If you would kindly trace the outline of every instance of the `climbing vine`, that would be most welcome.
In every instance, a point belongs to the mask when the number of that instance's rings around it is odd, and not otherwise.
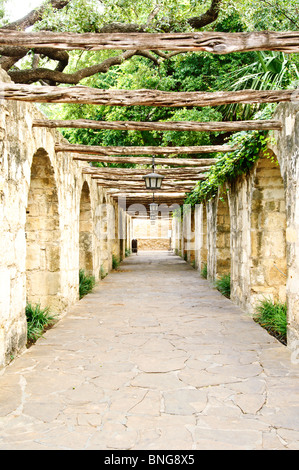
[[[242,131],[233,135],[230,140],[230,145],[238,147],[234,151],[219,157],[215,165],[211,167],[206,180],[198,182],[192,192],[188,194],[184,204],[190,204],[191,206],[202,203],[211,199],[217,195],[219,187],[223,187],[224,183],[231,182],[241,175],[249,172],[262,153],[266,153],[269,140],[268,131]],[[264,119],[269,117],[270,110],[260,113],[260,118]]]

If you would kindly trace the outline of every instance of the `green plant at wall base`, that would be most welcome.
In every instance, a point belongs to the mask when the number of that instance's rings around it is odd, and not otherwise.
[[[207,279],[207,273],[208,275],[207,270],[207,264],[205,263],[204,262],[203,267],[201,271],[201,276],[205,279]]]
[[[91,292],[95,285],[95,280],[94,276],[89,275],[85,273],[84,269],[80,269],[79,274],[79,298],[81,299],[86,295]]]
[[[281,341],[282,343],[286,344],[287,332],[287,304],[279,302],[274,302],[268,299],[263,299],[265,300],[260,301],[256,307],[256,312],[253,318],[258,323],[263,327],[271,334]]]
[[[50,315],[49,308],[47,307],[43,309],[41,307],[39,304],[35,305],[27,304],[25,310],[27,322],[27,341],[28,345],[35,343],[43,334],[47,328],[51,327],[55,323],[57,319],[55,315]]]
[[[230,298],[231,288],[231,278],[230,274],[229,274],[221,276],[219,279],[216,280],[215,285],[215,286],[219,292],[223,295],[228,298]]]
[[[131,250],[130,249],[126,249],[125,252],[125,257],[129,257],[131,254]]]
[[[120,263],[118,257],[117,259],[116,255],[113,254],[112,257],[112,267],[113,269],[117,269]]]

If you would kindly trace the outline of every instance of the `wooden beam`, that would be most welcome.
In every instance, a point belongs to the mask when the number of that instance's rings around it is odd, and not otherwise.
[[[142,191],[144,189],[148,192],[148,189],[146,190],[145,185],[141,183],[123,182],[110,182],[106,180],[104,181],[97,181],[97,184],[102,186],[103,188],[120,189],[125,189],[129,190],[133,189],[137,189]],[[173,191],[178,190],[182,190],[186,192],[189,190],[193,189],[196,184],[196,182],[181,183],[171,183],[167,182],[169,183],[164,184],[162,188],[163,191],[171,190]]]
[[[217,54],[224,54],[235,52],[260,51],[264,50],[294,53],[299,52],[299,31],[280,32],[270,31],[261,31],[240,33],[206,32],[174,33],[115,33],[111,34],[101,33],[66,33],[42,31],[36,32],[26,32],[6,30],[0,33],[0,46],[13,46],[31,48],[52,48],[58,50],[79,50],[92,51],[112,49],[131,50],[152,50],[156,49],[170,51],[205,51]]]
[[[149,169],[133,168],[119,168],[97,167],[92,167],[88,166],[83,168],[82,169],[82,174],[112,176],[119,177],[120,175],[133,177],[136,176],[145,175],[149,173]],[[200,175],[210,170],[212,165],[201,167],[198,168],[194,167],[170,168],[168,169],[162,168],[158,170],[161,175],[174,177],[177,176],[186,176],[184,175],[195,176]]]
[[[281,122],[273,120],[242,121],[222,122],[198,122],[194,121],[160,122],[148,122],[118,121],[111,122],[103,121],[98,121],[83,119],[77,120],[35,120],[32,127],[59,128],[83,128],[97,130],[118,130],[127,131],[131,130],[144,131],[182,131],[205,132],[231,132],[255,130],[282,130],[282,126]]]
[[[139,191],[141,190],[133,190],[131,193],[126,191],[118,190],[113,191],[109,190],[106,191],[108,192],[111,197],[115,197],[119,198],[124,197],[128,199],[131,198],[142,197],[143,199],[147,199],[152,201],[153,197],[153,193],[151,191],[145,190]],[[166,193],[161,191],[155,193],[155,199],[160,200],[161,198],[165,199],[178,198],[184,197],[185,193],[185,192],[181,191],[177,192],[178,191],[173,191]]]
[[[71,144],[55,144],[55,152],[68,152],[82,154],[90,154],[103,156],[136,155],[172,155],[191,154],[214,153],[226,153],[231,152],[236,149],[228,145],[193,146],[177,147],[157,147],[153,146],[143,147],[139,147],[131,146],[127,147],[107,146],[105,147],[99,146],[81,145]]]
[[[110,106],[143,106],[166,107],[199,107],[225,105],[235,103],[265,103],[290,102],[294,97],[295,90],[269,90],[265,91],[247,90],[228,92],[168,92],[156,90],[117,90],[113,89],[107,90],[96,89],[82,86],[66,87],[43,86],[26,85],[0,82],[0,99],[15,100],[29,102],[52,103],[73,103],[90,104]]]
[[[152,166],[152,159],[149,157],[110,157],[102,156],[86,155],[74,154],[73,157],[74,160],[90,162],[98,162],[110,164],[124,164],[141,165],[145,165]],[[217,159],[210,158],[206,159],[200,158],[195,159],[179,158],[166,158],[155,158],[156,165],[163,166],[186,167],[200,168],[212,165],[216,163]]]
[[[134,182],[139,182],[145,185],[144,181],[143,176],[139,174],[133,175],[113,175],[101,174],[103,175],[97,174],[99,175],[91,175],[91,178],[97,180],[123,182],[121,181]],[[187,175],[181,174],[183,175],[168,175],[164,176],[163,184],[166,183],[179,180],[181,181],[185,179],[186,180],[194,181],[205,180],[206,178],[205,174],[197,175],[191,175],[187,174]],[[158,173],[161,174],[163,173]]]
[[[123,185],[120,183],[116,185],[115,183],[111,184],[107,183],[96,183],[99,185],[103,188],[112,190],[124,192],[126,191],[128,192],[136,190],[138,192],[142,192],[149,193],[149,190],[144,187],[144,188],[140,185],[130,185],[130,186],[126,184]],[[179,192],[184,193],[188,192],[189,187],[188,186],[184,187],[177,185],[166,185],[168,186],[163,186],[163,191],[164,193],[169,192]],[[192,186],[190,186],[190,191],[192,188]]]

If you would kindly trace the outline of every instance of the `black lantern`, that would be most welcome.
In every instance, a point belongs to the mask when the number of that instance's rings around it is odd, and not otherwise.
[[[154,156],[152,166],[153,172],[142,177],[145,179],[146,189],[148,189],[152,191],[155,191],[161,189],[162,182],[164,178],[164,176],[160,175],[159,174],[155,172],[155,165]]]
[[[161,189],[162,182],[164,178],[164,176],[162,176],[154,172],[155,173],[151,173],[144,176],[143,177],[145,181],[146,187],[146,189],[148,189],[152,191],[155,191]]]

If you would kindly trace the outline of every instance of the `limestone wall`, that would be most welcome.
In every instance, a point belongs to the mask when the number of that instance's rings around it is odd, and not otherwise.
[[[299,103],[279,104],[274,118],[282,122],[283,132],[274,131],[266,155],[261,155],[251,172],[238,178],[231,184],[219,189],[219,195],[205,205],[198,205],[193,214],[194,224],[185,209],[183,218],[174,220],[173,227],[173,248],[185,259],[191,261],[194,249],[195,265],[200,271],[207,263],[208,279],[212,282],[224,274],[231,274],[231,299],[249,313],[253,312],[258,301],[265,298],[288,303],[288,344],[291,349],[293,344],[298,348],[299,334],[299,174]],[[190,253],[185,254],[186,246]],[[191,228],[186,230],[186,223]]]
[[[168,239],[159,238],[157,239],[139,239],[138,242],[138,251],[166,251],[170,249],[170,240]]]
[[[289,327],[288,332],[289,340],[289,344],[293,343],[299,340],[299,105],[298,100],[278,106],[275,117],[284,124],[282,132],[274,132],[274,142],[271,148],[279,161],[280,169],[283,180],[285,192],[286,216],[286,256],[287,270],[286,293],[289,316]]]
[[[78,299],[78,274],[80,268],[93,275],[99,281],[101,265],[105,264],[105,270],[111,269],[113,252],[120,256],[124,249],[124,242],[122,248],[114,230],[115,220],[118,225],[118,215],[109,214],[110,200],[90,176],[82,175],[81,169],[84,163],[74,162],[70,154],[53,152],[55,143],[64,141],[59,131],[32,127],[33,118],[44,118],[35,105],[1,100],[0,105],[0,304],[0,367],[4,365],[23,348],[26,342],[26,326],[25,309],[26,303],[40,303],[43,307],[48,305],[53,312],[63,312]],[[0,70],[0,81],[10,81],[5,73]]]

